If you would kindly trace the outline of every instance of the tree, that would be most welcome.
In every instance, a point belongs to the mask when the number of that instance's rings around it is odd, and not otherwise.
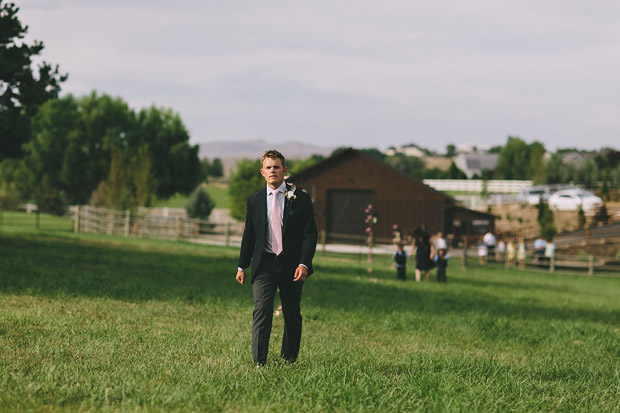
[[[201,180],[201,167],[198,155],[199,145],[189,146],[189,135],[179,115],[168,109],[153,106],[148,109],[141,110],[136,118],[136,127],[134,133],[127,136],[128,144],[132,146],[140,146],[147,143],[151,155],[157,188],[156,193],[159,198],[168,198],[176,193],[190,194]]]
[[[260,160],[253,161],[249,160],[243,160],[237,163],[237,169],[231,177],[229,186],[230,206],[230,213],[232,217],[238,220],[244,220],[246,215],[246,202],[248,197],[262,188],[265,184],[264,178],[260,174],[261,165]]]
[[[32,127],[33,137],[24,147],[23,169],[28,177],[27,192],[34,192],[44,177],[48,177],[50,185],[65,192],[69,203],[83,204],[88,201],[94,189],[107,177],[111,167],[113,151],[126,148],[127,144],[125,137],[133,131],[135,123],[133,114],[125,102],[118,98],[113,99],[105,95],[99,96],[94,93],[88,96],[77,99],[70,95],[60,99],[51,100],[45,103],[33,119]],[[129,168],[124,163],[122,168]]]
[[[307,158],[303,160],[291,162],[287,162],[288,170],[289,170],[289,174],[293,174],[298,173],[303,170],[319,162],[324,159],[324,155],[314,154]]]
[[[33,59],[40,54],[44,47],[43,42],[35,41],[30,44],[23,41],[29,27],[22,25],[17,16],[19,9],[12,3],[6,3],[0,0],[0,160],[7,158],[19,158],[23,156],[22,145],[31,139],[30,123],[40,106],[50,99],[57,97],[60,90],[60,84],[66,80],[68,76],[59,74],[58,67],[45,62],[40,63],[37,67],[33,67]]]
[[[527,179],[527,165],[529,165],[529,151],[528,146],[522,139],[515,137],[509,137],[507,143],[500,151],[496,168],[498,176],[504,179]]]
[[[386,163],[391,166],[403,173],[417,179],[421,179],[424,177],[425,169],[425,165],[422,159],[418,157],[414,157],[405,155],[401,153],[396,153],[395,155],[386,159]]]
[[[223,177],[224,173],[223,164],[220,158],[215,158],[211,163],[210,172],[210,176],[214,177],[215,178],[219,178]]]
[[[557,231],[555,225],[553,213],[546,202],[540,196],[540,201],[537,207],[538,211],[537,220],[539,225],[541,238],[550,239],[556,235]]]
[[[446,155],[444,156],[451,158],[455,156],[456,154],[456,148],[454,144],[448,144],[446,147]]]
[[[41,108],[33,120],[33,139],[24,146],[26,154],[22,162],[21,170],[25,176],[23,193],[34,193],[46,177],[49,185],[64,193],[68,202],[82,204],[88,202],[94,190],[98,187],[98,200],[106,199],[105,205],[117,207],[148,206],[154,196],[167,197],[177,192],[190,193],[200,180],[200,164],[198,158],[198,146],[190,146],[187,132],[179,117],[170,110],[153,107],[137,115],[121,98],[114,98],[94,93],[78,99],[69,95],[63,98],[47,101]],[[101,181],[107,181],[103,187]],[[121,168],[114,172],[114,167]]]
[[[457,167],[454,161],[452,161],[445,175],[446,179],[467,179],[467,178],[466,174]]]
[[[206,191],[202,186],[198,186],[192,193],[189,197],[187,201],[185,206],[186,212],[188,217],[192,218],[196,218],[206,220],[209,216],[213,209],[215,205],[213,201],[209,195]]]
[[[531,179],[535,184],[542,184],[545,180],[545,163],[544,158],[546,151],[543,144],[539,142],[534,142],[528,145],[528,153],[529,163],[527,171],[527,178]]]
[[[209,177],[223,177],[223,166],[222,162],[220,158],[215,158],[211,163],[208,158],[205,158],[200,161],[201,177],[201,181],[207,181]]]

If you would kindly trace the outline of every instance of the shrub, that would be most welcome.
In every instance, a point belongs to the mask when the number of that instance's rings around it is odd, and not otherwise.
[[[202,186],[198,186],[192,193],[188,199],[185,206],[186,212],[188,217],[193,218],[203,219],[207,220],[215,205],[214,202],[206,191]]]

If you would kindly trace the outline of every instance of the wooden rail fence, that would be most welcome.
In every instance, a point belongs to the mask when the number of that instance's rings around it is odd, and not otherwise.
[[[149,215],[143,212],[135,213],[128,210],[123,211],[85,206],[76,206],[74,213],[74,233],[94,233],[128,237],[133,236],[137,237],[176,240],[203,241],[227,246],[233,244],[240,243],[243,232],[243,225],[234,223],[216,223],[204,220],[180,217],[166,217]]]

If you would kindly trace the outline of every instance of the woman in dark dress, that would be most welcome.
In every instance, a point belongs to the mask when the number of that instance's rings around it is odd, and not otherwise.
[[[432,258],[434,254],[432,245],[430,242],[430,236],[425,232],[422,231],[417,233],[414,239],[414,246],[416,249],[415,258],[416,256],[416,266],[415,273],[416,281],[420,282],[422,272],[425,272],[425,281],[428,281],[430,277],[430,270],[435,266]]]

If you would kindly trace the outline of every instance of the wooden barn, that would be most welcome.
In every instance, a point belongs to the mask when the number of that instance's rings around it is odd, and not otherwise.
[[[494,215],[470,210],[456,205],[454,199],[400,172],[388,165],[362,152],[349,148],[341,151],[295,174],[288,180],[309,193],[314,201],[315,217],[319,231],[324,231],[328,241],[360,243],[365,237],[366,219],[366,209],[370,204],[377,219],[373,230],[377,243],[390,243],[393,235],[393,225],[398,225],[404,233],[410,234],[414,228],[423,226],[431,233],[441,230],[448,236],[458,238],[468,235],[479,235],[494,227]]]

